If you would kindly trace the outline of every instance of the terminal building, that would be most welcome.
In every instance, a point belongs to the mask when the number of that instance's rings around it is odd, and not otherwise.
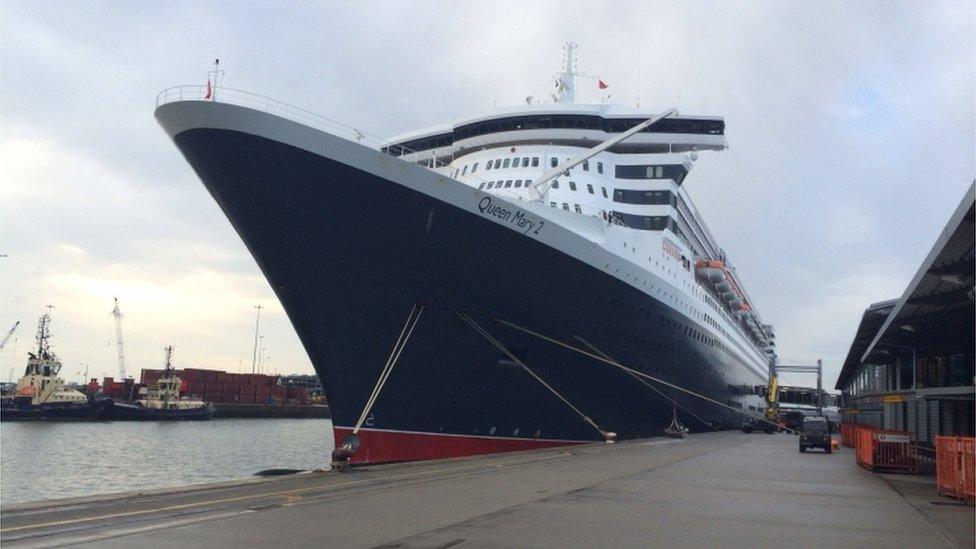
[[[976,344],[974,272],[976,268],[974,229],[976,180],[975,180],[900,298],[872,304],[865,310],[835,387],[841,394],[842,421],[914,433],[921,444],[932,445],[936,435],[974,436],[974,348]]]

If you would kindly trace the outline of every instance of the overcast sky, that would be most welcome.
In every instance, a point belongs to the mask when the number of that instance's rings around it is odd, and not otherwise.
[[[54,308],[54,343],[70,380],[87,363],[93,376],[116,375],[112,297],[122,302],[128,371],[161,366],[163,346],[173,344],[177,365],[250,370],[256,304],[263,304],[262,332],[269,371],[312,373],[311,365],[270,288],[229,224],[152,116],[156,93],[169,85],[204,83],[214,57],[222,59],[226,85],[260,93],[386,136],[442,123],[474,111],[522,103],[525,96],[546,97],[566,39],[578,42],[581,69],[609,83],[617,102],[647,107],[725,116],[730,150],[703,154],[685,184],[707,223],[732,260],[765,320],[775,325],[783,362],[825,361],[827,386],[832,387],[866,305],[900,295],[976,174],[974,2],[958,2],[464,2],[60,2],[4,0],[0,6],[0,217],[2,332],[19,319],[23,324],[2,353],[2,378],[23,367],[39,316],[50,303]]]

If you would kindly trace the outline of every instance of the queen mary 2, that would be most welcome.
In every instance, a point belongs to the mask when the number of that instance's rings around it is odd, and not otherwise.
[[[496,110],[388,140],[374,140],[367,133],[257,95],[222,87],[180,86],[159,93],[155,115],[242,238],[285,309],[323,385],[332,411],[336,443],[349,449],[352,464],[420,460],[660,435],[675,417],[693,430],[732,426],[762,409],[754,387],[766,384],[775,353],[773,328],[762,322],[737,273],[696,210],[684,184],[700,154],[727,149],[722,117],[681,115],[675,110],[642,112],[621,105],[576,102],[577,93],[598,81],[578,74],[573,43],[567,45],[552,100]]]

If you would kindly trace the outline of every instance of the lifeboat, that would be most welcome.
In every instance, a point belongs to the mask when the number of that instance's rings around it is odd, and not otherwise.
[[[696,264],[696,275],[711,285],[714,290],[721,300],[725,301],[732,313],[744,320],[751,311],[746,301],[745,295],[735,280],[731,272],[723,261],[717,260],[698,260]]]

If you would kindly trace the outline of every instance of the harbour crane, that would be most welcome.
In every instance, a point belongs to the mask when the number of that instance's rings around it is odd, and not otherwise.
[[[18,327],[21,321],[16,321],[14,324],[4,337],[0,345],[1,350],[8,342]]]
[[[122,331],[122,315],[120,311],[117,296],[114,300],[114,308],[112,312],[115,320],[117,350],[119,369],[119,379],[124,382],[126,378],[123,340]]]

